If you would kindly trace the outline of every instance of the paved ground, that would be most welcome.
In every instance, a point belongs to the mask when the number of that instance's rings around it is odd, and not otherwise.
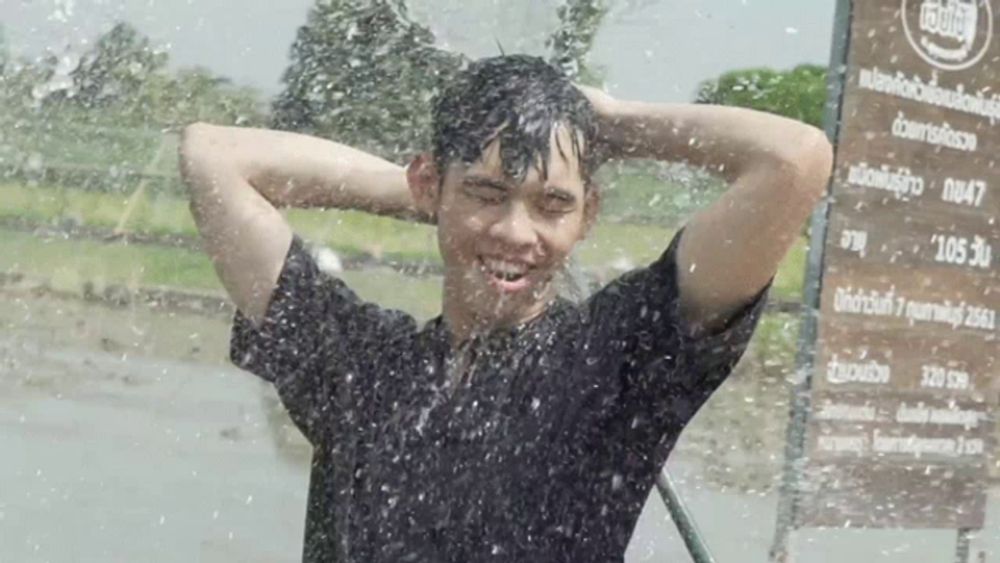
[[[308,464],[300,441],[284,439],[269,390],[255,379],[226,365],[222,358],[227,330],[225,320],[133,309],[115,310],[79,302],[0,293],[0,562],[100,562],[117,561],[292,562],[300,553]],[[693,444],[685,443],[670,465],[719,562],[764,562],[774,523],[775,497],[727,491],[698,477],[706,473]],[[795,536],[797,563],[952,563],[955,533],[947,531],[837,531],[805,531]],[[627,554],[629,563],[689,560],[657,497],[652,497]],[[991,496],[988,530],[975,540],[973,553],[986,550],[985,562],[1000,562],[1000,490]]]

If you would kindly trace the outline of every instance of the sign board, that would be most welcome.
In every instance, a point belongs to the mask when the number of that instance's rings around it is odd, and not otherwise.
[[[996,437],[993,410],[1000,383],[1000,267],[1000,38],[1000,0],[853,0],[851,6],[836,161],[824,243],[810,402],[796,487],[795,526],[930,528],[982,528],[987,468]]]

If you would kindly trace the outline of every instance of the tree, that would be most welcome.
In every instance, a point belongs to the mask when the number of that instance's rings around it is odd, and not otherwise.
[[[430,30],[409,20],[403,0],[317,0],[291,47],[291,63],[283,76],[284,89],[272,106],[272,126],[327,137],[392,158],[414,153],[426,147],[431,114],[430,104],[441,84],[463,65],[463,57],[434,48],[434,37]]]
[[[798,66],[789,71],[778,71],[766,68],[736,70],[725,73],[718,78],[701,83],[695,102],[744,107],[768,112],[792,118],[818,127],[822,126],[824,107],[827,98],[826,83],[826,67],[806,64]]]
[[[51,111],[59,111],[59,107],[74,110],[76,116],[90,122],[114,122],[119,125],[136,125],[175,126],[201,120],[224,124],[263,125],[266,121],[258,93],[251,88],[234,86],[228,78],[216,75],[207,69],[198,67],[167,72],[168,55],[154,48],[150,40],[128,23],[119,22],[97,39],[91,49],[83,55],[70,75],[73,85],[71,91],[56,92],[45,96],[45,105]]]
[[[272,106],[272,127],[328,137],[392,158],[414,153],[425,148],[431,119],[430,103],[442,84],[467,61],[460,55],[434,48],[434,37],[430,30],[412,21],[407,14],[405,0],[317,0],[291,47],[291,63],[283,76],[284,89]],[[550,60],[574,79],[587,84],[599,84],[600,72],[586,60],[601,22],[608,11],[607,0],[566,0],[558,9],[560,25],[546,43],[551,50]]]
[[[166,126],[178,126],[197,121],[208,121],[219,124],[255,126],[265,125],[267,121],[259,93],[251,88],[234,85],[229,78],[216,75],[205,67],[181,68],[172,74],[158,74],[151,77],[143,91],[142,107],[146,109],[146,119]]]
[[[76,101],[86,107],[104,107],[110,105],[121,105],[138,99],[142,89],[151,77],[165,68],[167,61],[166,53],[153,49],[149,39],[128,23],[120,22],[98,38],[91,50],[84,54],[78,65],[70,74],[74,87]]]
[[[605,0],[566,0],[557,9],[560,25],[545,43],[552,51],[550,62],[563,70],[567,75],[580,82],[591,85],[597,85],[601,82],[600,75],[596,68],[587,62],[587,56],[591,50],[600,24],[609,9]]]
[[[46,57],[34,63],[22,57],[15,58],[10,52],[6,37],[4,26],[0,23],[0,103],[0,116],[4,117],[17,115],[27,107],[33,107],[37,103],[36,94],[44,91],[42,87],[52,79],[56,62],[54,57]]]
[[[50,55],[35,61],[31,61],[24,58],[18,58],[8,61],[0,78],[0,113],[7,116],[15,116],[26,110],[39,108],[42,104],[42,100],[51,93],[51,89],[55,75],[55,69],[58,62],[56,56]]]

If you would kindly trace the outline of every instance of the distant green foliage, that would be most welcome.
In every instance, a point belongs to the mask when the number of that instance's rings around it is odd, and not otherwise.
[[[265,108],[256,90],[239,86],[203,68],[167,69],[167,54],[157,51],[148,39],[129,24],[119,23],[96,39],[66,80],[55,76],[56,60],[51,57],[38,61],[14,60],[3,66],[0,78],[0,170],[1,175],[104,191],[133,190],[138,175],[156,176],[149,189],[177,190],[174,139],[164,132],[198,120],[223,124],[262,125],[267,122]]]
[[[168,58],[166,53],[153,48],[149,39],[128,23],[119,22],[97,39],[93,46],[80,60],[77,67],[70,73],[73,83],[73,96],[76,102],[91,108],[98,108],[140,102],[140,94],[152,76],[165,68]]]
[[[404,2],[400,0],[317,0],[291,47],[291,63],[283,77],[285,88],[273,105],[272,125],[278,128],[303,132],[329,138],[391,158],[405,157],[423,149],[428,140],[432,100],[439,88],[463,63],[462,56],[437,49],[431,31],[409,19]]]
[[[19,115],[26,111],[39,107],[41,99],[49,92],[44,87],[52,81],[58,59],[51,55],[36,62],[13,56],[10,51],[2,25],[0,25],[0,115]]]
[[[0,111],[12,114],[17,114],[37,106],[38,102],[35,95],[39,85],[47,83],[51,79],[52,73],[51,69],[47,64],[30,65],[20,62],[8,61],[0,75]]]
[[[149,39],[128,23],[120,22],[98,37],[91,48],[82,55],[77,65],[69,74],[69,82],[57,80],[55,74],[56,60],[52,56],[39,61],[19,60],[0,65],[0,120],[18,120],[30,128],[37,124],[57,135],[59,125],[121,128],[125,127],[158,129],[175,127],[203,119],[222,124],[241,124],[258,125],[266,123],[264,107],[258,93],[251,88],[235,86],[226,78],[218,76],[203,68],[188,68],[171,71],[167,69],[168,55],[154,47]]]
[[[120,122],[164,126],[177,126],[196,121],[210,121],[222,124],[261,124],[266,121],[258,93],[251,88],[234,86],[229,79],[215,75],[206,69],[200,67],[181,69],[172,73],[166,71],[167,55],[155,49],[148,38],[126,23],[118,23],[96,41],[93,48],[83,56],[77,68],[72,71],[73,89],[65,94],[64,102],[90,110],[103,110],[101,114],[116,113]]]
[[[440,87],[466,62],[461,55],[436,49],[432,31],[409,19],[404,0],[317,0],[291,47],[291,63],[283,77],[285,88],[273,105],[273,126],[329,138],[399,160],[427,148],[431,117],[430,104]],[[547,42],[552,52],[550,59],[576,80],[591,84],[600,83],[600,72],[585,60],[606,10],[606,0],[567,0],[558,10],[560,25]]]
[[[159,74],[151,77],[143,97],[146,120],[170,126],[179,126],[198,121],[208,121],[219,124],[257,126],[267,124],[266,108],[255,88],[235,85],[227,78],[216,75],[202,67],[182,68],[171,74]]]
[[[781,71],[765,68],[734,70],[723,74],[719,78],[701,83],[696,102],[743,107],[764,111],[792,118],[818,127],[822,126],[824,107],[827,98],[826,83],[826,68],[818,65],[800,65],[789,71]]]

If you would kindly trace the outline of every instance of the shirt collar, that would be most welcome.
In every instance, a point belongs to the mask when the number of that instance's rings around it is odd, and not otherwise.
[[[516,341],[525,335],[542,333],[553,328],[554,321],[568,310],[573,302],[561,296],[556,296],[541,314],[525,322],[509,327],[498,327],[486,333],[481,333],[462,343],[459,347],[481,348],[486,345],[491,348]],[[434,345],[442,347],[446,350],[450,350],[450,331],[442,314],[426,322],[421,332],[425,333],[433,341]]]

